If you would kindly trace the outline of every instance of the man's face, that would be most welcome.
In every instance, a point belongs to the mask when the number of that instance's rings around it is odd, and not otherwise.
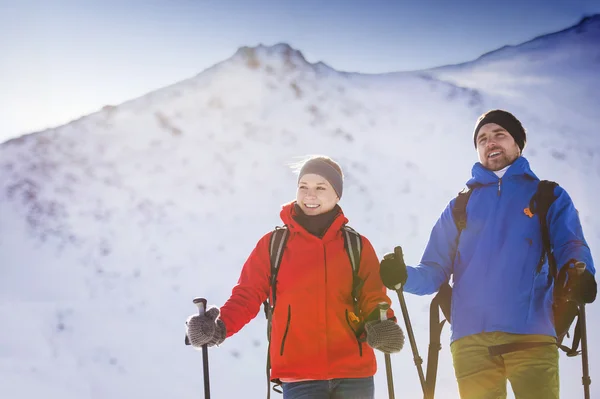
[[[487,123],[481,127],[478,133],[476,141],[478,154],[480,163],[486,168],[492,171],[498,171],[511,164],[520,156],[520,150],[513,137],[501,126],[495,123]]]

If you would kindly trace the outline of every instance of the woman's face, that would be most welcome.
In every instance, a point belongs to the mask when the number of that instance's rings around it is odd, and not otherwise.
[[[303,212],[307,215],[318,215],[332,210],[339,201],[337,194],[329,182],[321,176],[316,174],[305,174],[300,179],[298,183],[296,200]]]

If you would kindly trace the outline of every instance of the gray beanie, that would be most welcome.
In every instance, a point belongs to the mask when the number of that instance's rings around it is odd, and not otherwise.
[[[306,161],[301,168],[298,177],[298,183],[301,177],[306,174],[316,174],[326,179],[332,186],[338,197],[341,199],[343,188],[343,176],[338,169],[328,162],[329,158],[323,157],[315,157]]]

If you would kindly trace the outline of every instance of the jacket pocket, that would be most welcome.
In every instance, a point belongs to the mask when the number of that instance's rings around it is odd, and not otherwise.
[[[286,338],[288,333],[291,321],[291,305],[288,305],[288,313],[285,330],[282,338],[280,350],[280,356],[283,356]]]
[[[547,272],[546,270],[542,270],[540,273],[534,272],[530,297],[527,319],[528,322],[537,317],[539,318],[540,314],[546,314],[546,317],[551,317],[551,312],[553,299],[552,294],[552,286],[553,280]]]
[[[359,355],[362,357],[362,344],[361,337],[365,334],[364,329],[364,325],[361,321],[361,323],[355,323],[357,326],[356,330],[352,325],[353,323],[350,319],[348,309],[345,310],[345,315],[346,321],[349,327],[356,339],[358,344]]]

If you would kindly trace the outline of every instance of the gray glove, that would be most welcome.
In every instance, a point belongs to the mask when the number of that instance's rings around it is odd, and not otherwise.
[[[187,336],[192,346],[199,348],[206,344],[208,346],[220,345],[224,341],[226,334],[226,328],[224,322],[216,317],[221,313],[217,307],[211,307],[202,315],[196,314],[189,317],[186,322],[187,330]]]
[[[373,348],[381,351],[387,354],[398,352],[403,348],[405,338],[402,330],[398,324],[391,320],[378,320],[365,323],[366,339],[367,343]]]

